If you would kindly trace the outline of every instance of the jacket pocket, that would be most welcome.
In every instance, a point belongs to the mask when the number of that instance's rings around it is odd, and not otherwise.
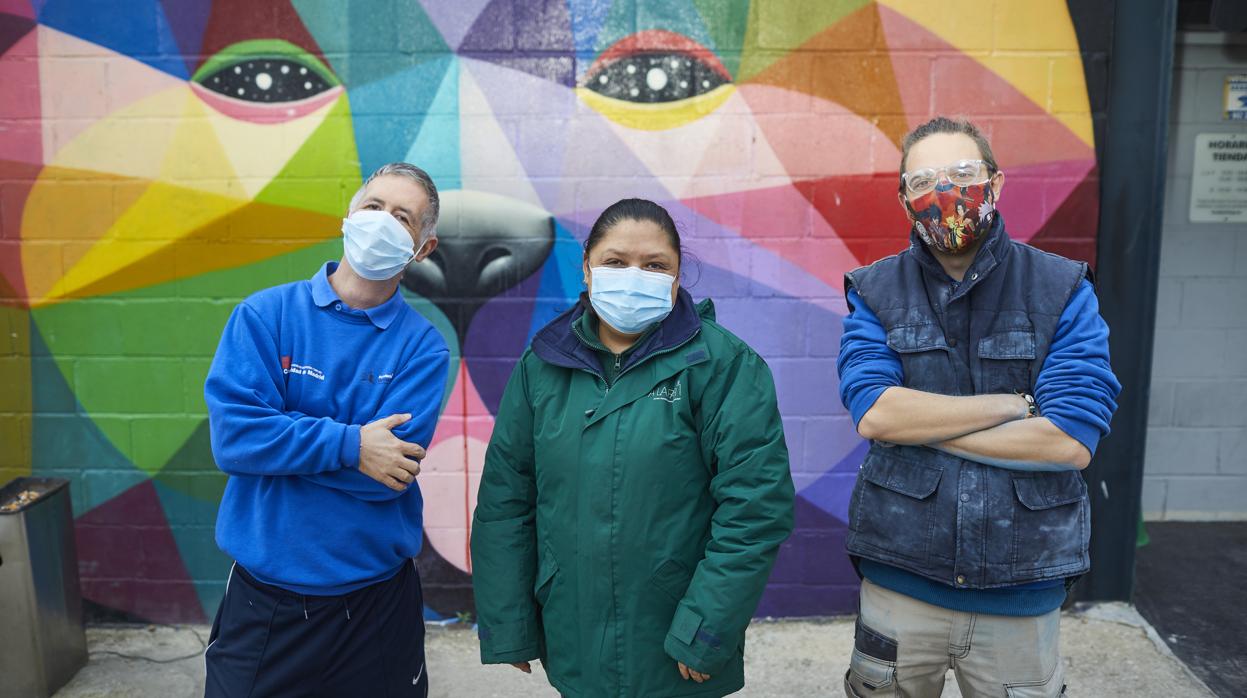
[[[935,323],[895,326],[887,332],[887,345],[900,355],[906,387],[933,392],[948,393],[950,386],[943,384],[952,373],[952,365],[950,361],[950,349],[941,327]]]
[[[865,544],[877,550],[880,558],[894,556],[923,562],[927,557],[935,525],[936,493],[943,473],[942,469],[889,454],[885,456],[872,451],[863,464],[859,479],[855,515],[851,524],[858,544]]]
[[[542,549],[540,556],[538,570],[535,580],[534,595],[538,604],[543,607],[547,604],[552,586],[559,567],[548,543]]]
[[[895,326],[887,332],[887,343],[889,347],[902,354],[948,349],[948,345],[941,327],[934,323]]]
[[[978,393],[995,393],[1032,392],[1032,384],[1030,373],[1031,364],[1036,359],[1036,339],[1034,331],[1028,328],[1000,331],[981,338],[977,347],[980,374],[978,384]]]
[[[1089,542],[1089,504],[1085,482],[1078,471],[1068,471],[1013,478],[1014,492],[1021,506],[1015,506],[1013,523],[1014,541],[1013,561],[1015,573],[1020,575],[1085,565]]]
[[[986,336],[980,339],[979,346],[979,357],[1001,360],[1015,360],[1019,359],[1032,360],[1036,358],[1036,343],[1034,331],[1028,329],[1010,330]]]
[[[671,559],[667,559],[659,565],[650,578],[650,583],[676,601],[683,598],[691,581],[692,573],[689,569],[679,562]]]

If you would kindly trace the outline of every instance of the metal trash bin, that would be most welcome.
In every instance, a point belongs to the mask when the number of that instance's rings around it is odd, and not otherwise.
[[[55,478],[17,478],[0,489],[0,678],[0,697],[48,697],[68,682],[88,660],[68,480]]]

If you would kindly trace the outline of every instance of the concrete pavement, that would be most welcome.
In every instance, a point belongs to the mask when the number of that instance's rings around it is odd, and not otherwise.
[[[1111,696],[1203,698],[1212,695],[1169,651],[1133,608],[1124,604],[1096,604],[1065,613],[1062,619],[1062,647],[1070,696],[1096,698]],[[204,668],[201,652],[208,633],[207,627],[101,626],[87,629],[92,661],[55,698],[189,698],[202,695]],[[746,654],[747,689],[737,695],[753,698],[790,698],[794,696],[842,696],[841,680],[853,642],[853,618],[837,618],[817,621],[758,621],[750,628]],[[430,628],[427,646],[433,696],[484,698],[557,696],[536,666],[531,677],[508,667],[479,665],[475,634],[462,627]],[[943,696],[961,696],[951,675]]]

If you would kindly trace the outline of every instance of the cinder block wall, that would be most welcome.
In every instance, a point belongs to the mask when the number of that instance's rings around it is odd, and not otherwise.
[[[1180,33],[1176,49],[1169,153],[1152,378],[1152,389],[1143,494],[1144,517],[1158,520],[1247,519],[1247,224],[1190,223],[1189,214],[1196,134],[1205,133],[1247,133],[1247,122],[1223,121],[1225,76],[1247,73],[1247,39],[1217,33]]]

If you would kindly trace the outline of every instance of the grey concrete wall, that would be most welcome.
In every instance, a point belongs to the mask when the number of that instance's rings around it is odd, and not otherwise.
[[[1247,73],[1247,39],[1214,33],[1180,33],[1176,50],[1170,139],[1149,425],[1142,508],[1148,520],[1247,519],[1247,224],[1189,223],[1189,214],[1195,138],[1198,133],[1247,133],[1247,123],[1222,121],[1224,76]]]

